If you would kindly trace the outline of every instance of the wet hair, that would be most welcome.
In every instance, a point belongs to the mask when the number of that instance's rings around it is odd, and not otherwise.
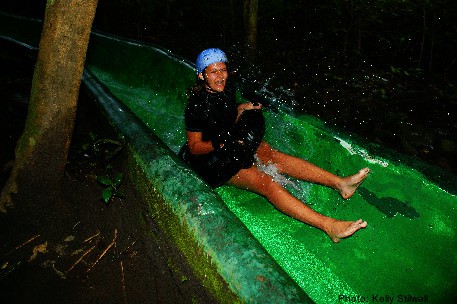
[[[200,94],[201,93],[205,91],[206,91],[206,82],[198,77],[195,83],[192,87],[187,90],[187,96]]]

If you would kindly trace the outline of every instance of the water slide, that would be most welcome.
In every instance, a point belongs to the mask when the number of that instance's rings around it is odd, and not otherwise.
[[[334,190],[272,173],[291,192],[319,212],[340,219],[365,219],[369,227],[335,245],[321,230],[307,226],[279,212],[262,197],[230,186],[223,186],[214,190],[209,187],[175,155],[185,140],[183,114],[186,100],[185,91],[196,81],[192,63],[159,47],[97,33],[92,33],[83,80],[84,85],[91,91],[100,110],[104,112],[129,146],[133,173],[139,188],[149,200],[151,213],[181,250],[203,282],[221,302],[274,303],[341,303],[418,302],[445,303],[456,296],[457,270],[457,181],[454,175],[410,157],[400,154],[341,130],[329,127],[316,117],[294,114],[289,111],[264,109],[267,126],[265,139],[274,147],[312,162],[339,175],[349,175],[366,166],[371,169],[370,175],[350,200],[343,200]],[[1,37],[22,45],[36,47],[39,39],[38,22],[1,14]]]

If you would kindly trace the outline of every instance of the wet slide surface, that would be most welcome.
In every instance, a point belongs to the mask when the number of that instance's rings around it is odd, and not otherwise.
[[[282,111],[273,112],[266,109],[264,113],[267,121],[266,140],[276,148],[303,158],[340,175],[349,175],[368,165],[372,172],[352,198],[344,200],[332,189],[279,176],[288,189],[318,212],[340,219],[355,219],[362,218],[368,222],[368,227],[336,245],[322,232],[281,214],[263,198],[251,193],[226,186],[216,189],[229,208],[246,226],[278,263],[316,303],[353,302],[405,302],[426,301],[440,303],[454,298],[457,275],[456,235],[457,227],[457,200],[454,176],[364,141],[353,135],[327,128],[322,121],[310,116],[296,116]],[[124,43],[115,39],[100,37],[93,39],[88,59],[88,68],[176,153],[185,139],[183,115],[186,89],[193,83],[195,75],[188,63],[165,52],[134,43]]]

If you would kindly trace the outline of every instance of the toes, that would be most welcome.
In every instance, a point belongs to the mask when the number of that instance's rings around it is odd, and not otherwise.
[[[363,228],[367,227],[367,222],[362,220],[363,219],[360,219],[355,222],[358,227]]]
[[[358,220],[353,222],[348,223],[346,227],[338,233],[335,234],[330,236],[334,243],[340,242],[341,239],[346,238],[351,236],[359,230],[364,228],[367,227],[367,222],[361,219]]]
[[[368,168],[364,168],[360,170],[359,171],[359,175],[364,179],[366,178],[370,171],[370,169]]]
[[[358,172],[368,174],[370,171],[371,170],[367,167],[362,169]]]

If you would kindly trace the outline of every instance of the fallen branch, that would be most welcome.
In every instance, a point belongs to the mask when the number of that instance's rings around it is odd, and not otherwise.
[[[4,269],[3,267],[0,271],[0,280],[4,279],[7,275],[13,271],[19,266],[20,266],[23,261],[19,261],[14,264],[10,266],[6,265]]]
[[[83,243],[85,243],[100,235],[100,231],[99,230],[96,234],[90,237],[83,241]]]
[[[108,246],[102,253],[99,257],[91,266],[86,272],[89,272],[100,260],[106,253],[115,243],[117,238],[117,230],[116,228],[114,232],[114,236],[113,240]]]
[[[17,250],[21,248],[34,240],[40,236],[39,234],[38,234],[27,240],[21,244],[17,246],[9,252],[6,254],[8,255]]]
[[[139,240],[136,240],[134,241],[126,248],[117,254],[115,255],[113,259],[116,260],[119,258],[120,258],[121,255],[126,254],[129,252],[136,243]]]
[[[80,258],[66,271],[67,273],[71,271],[84,257],[96,247],[96,245],[93,245],[90,249],[86,250]]]
[[[124,303],[127,304],[127,298],[126,291],[125,278],[123,265],[123,261],[120,261],[121,272],[122,276],[121,281],[123,293]]]

